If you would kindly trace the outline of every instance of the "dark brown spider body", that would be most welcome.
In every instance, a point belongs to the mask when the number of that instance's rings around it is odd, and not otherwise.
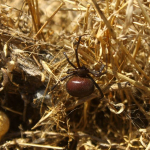
[[[76,72],[76,74],[80,77],[86,77],[89,72],[90,71],[86,69],[85,66],[81,66],[83,67],[77,69]]]
[[[85,77],[74,76],[70,78],[66,84],[66,89],[68,93],[72,96],[77,97],[82,97],[87,96],[93,93],[94,89],[94,84],[92,80],[90,78],[86,77]]]

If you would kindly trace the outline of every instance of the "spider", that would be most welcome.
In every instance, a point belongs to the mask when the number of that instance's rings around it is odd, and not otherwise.
[[[102,73],[102,71],[104,68],[105,67],[103,63],[99,71],[94,71],[87,68],[83,65],[81,67],[79,60],[78,53],[78,49],[81,39],[81,37],[84,35],[80,36],[78,41],[77,46],[75,50],[76,61],[77,63],[77,67],[70,61],[66,53],[65,52],[63,53],[66,58],[68,62],[74,69],[68,70],[67,73],[68,75],[60,79],[59,82],[54,85],[51,90],[52,91],[58,84],[60,82],[70,77],[66,84],[66,89],[68,93],[72,96],[77,97],[84,97],[89,95],[93,93],[94,89],[94,84],[96,87],[99,91],[101,96],[100,97],[101,100],[104,96],[104,95],[101,89],[98,85],[90,75],[91,74],[96,77],[98,77],[104,74],[106,74],[107,71],[106,71]]]

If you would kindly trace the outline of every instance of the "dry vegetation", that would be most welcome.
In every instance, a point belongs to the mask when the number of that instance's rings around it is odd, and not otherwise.
[[[110,0],[64,0],[60,1],[46,0],[27,0],[1,1],[0,8],[0,78],[1,82],[0,93],[0,110],[6,113],[10,120],[10,127],[8,132],[1,138],[0,149],[54,149],[84,150],[117,149],[146,149],[150,149],[149,125],[150,123],[149,109],[150,97],[150,36],[150,2],[147,0]],[[102,100],[97,89],[89,96],[81,98],[72,97],[67,93],[65,84],[68,79],[62,82],[53,91],[49,90],[63,77],[66,76],[67,70],[71,68],[63,54],[64,51],[75,65],[76,63],[74,49],[76,49],[78,38],[83,35],[79,48],[79,55],[80,63],[91,69],[98,71],[103,62],[107,73],[100,77],[93,77],[96,82],[101,88],[105,96]]]

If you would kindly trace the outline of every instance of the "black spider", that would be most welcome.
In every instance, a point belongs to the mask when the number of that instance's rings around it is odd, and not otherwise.
[[[74,69],[70,70],[70,68],[67,72],[68,75],[60,79],[60,81],[53,86],[51,90],[52,91],[56,87],[58,83],[68,78],[68,77],[72,77],[67,81],[66,85],[66,89],[69,94],[75,97],[84,97],[90,95],[94,90],[94,84],[96,87],[99,91],[101,95],[100,99],[101,98],[105,97],[101,89],[91,76],[90,77],[89,73],[95,76],[96,77],[98,77],[106,73],[106,71],[102,73],[102,71],[104,68],[105,67],[103,63],[99,71],[93,71],[89,69],[88,69],[83,65],[81,66],[79,62],[78,53],[78,49],[81,39],[82,36],[80,36],[77,44],[77,48],[75,49],[75,53],[77,65],[77,67],[71,62],[65,52],[64,53],[65,56],[68,62]]]

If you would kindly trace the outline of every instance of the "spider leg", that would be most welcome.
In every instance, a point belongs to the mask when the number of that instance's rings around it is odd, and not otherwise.
[[[79,61],[78,53],[78,49],[81,39],[81,37],[86,35],[88,34],[84,34],[84,35],[79,36],[79,38],[76,49],[75,50],[76,60],[78,68],[81,68]]]
[[[73,75],[75,73],[72,73],[60,79],[51,89],[52,92],[58,84],[62,81]]]
[[[76,69],[78,68],[69,60],[69,59],[66,53],[64,51],[63,55],[64,54],[69,64]]]
[[[80,36],[79,37],[79,38],[76,49],[75,48],[75,52],[76,60],[78,68],[82,68],[81,67],[79,61],[78,53],[78,49],[81,39],[82,36],[85,36],[83,35],[82,35]],[[64,54],[69,64],[76,69],[77,69],[77,67],[72,63],[70,61],[68,57],[64,51]]]
[[[82,36],[79,36],[79,39],[77,44],[77,48],[75,50],[76,60],[78,68],[80,68],[80,65],[78,55],[78,49],[81,39]]]
[[[88,74],[87,75],[93,82],[96,87],[99,91],[101,95],[100,99],[101,99],[105,96],[104,95],[101,89],[91,76]]]
[[[89,70],[89,74],[90,73],[95,76],[98,77],[102,75],[107,73],[107,63],[108,57],[107,59],[108,51],[106,48],[106,72],[105,70],[102,74],[102,72],[105,66],[101,61],[102,65],[99,71],[95,71]]]
[[[107,73],[107,69],[106,71],[102,73],[103,68],[104,70],[105,65],[103,63],[99,71],[95,71],[89,70],[89,74],[90,73],[96,77],[98,77],[102,75]]]
[[[67,74],[70,74],[75,73],[75,70],[73,69],[68,69],[67,72]]]
[[[80,65],[78,55],[78,49],[81,39],[82,36],[80,36],[77,44],[77,48],[75,50],[76,60],[78,68],[81,68]],[[77,68],[69,59],[66,53],[64,51],[63,55],[64,54],[69,64],[76,69],[77,69]]]

